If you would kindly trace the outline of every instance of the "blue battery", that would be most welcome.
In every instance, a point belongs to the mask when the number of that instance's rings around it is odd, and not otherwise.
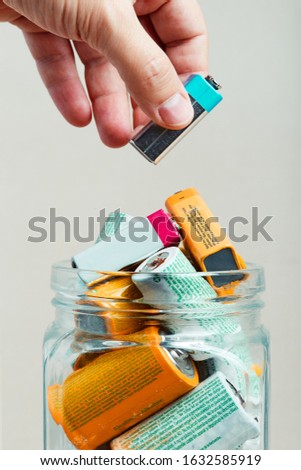
[[[211,76],[203,77],[199,75],[192,75],[185,83],[185,87],[189,95],[194,111],[194,117],[191,123],[186,128],[179,130],[170,130],[162,127],[152,122],[148,124],[131,140],[131,144],[149,161],[156,165],[191,129],[223,99],[221,94],[217,91],[221,88]]]

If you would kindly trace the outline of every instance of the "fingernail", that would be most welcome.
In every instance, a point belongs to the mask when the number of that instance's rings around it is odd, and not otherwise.
[[[165,124],[171,126],[175,126],[187,124],[188,125],[191,121],[194,115],[192,106],[190,102],[186,99],[179,93],[177,93],[161,105],[158,110],[161,118]]]

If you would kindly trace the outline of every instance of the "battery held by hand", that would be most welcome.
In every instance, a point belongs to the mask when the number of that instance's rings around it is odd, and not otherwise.
[[[179,130],[172,130],[164,128],[152,122],[148,124],[131,140],[131,144],[150,162],[154,164],[159,163],[164,156],[186,135],[190,132],[195,125],[202,119],[223,99],[220,93],[217,91],[220,87],[211,76],[203,77],[199,75],[192,75],[185,84],[186,91],[188,92],[194,111],[194,116],[192,121],[186,128]]]

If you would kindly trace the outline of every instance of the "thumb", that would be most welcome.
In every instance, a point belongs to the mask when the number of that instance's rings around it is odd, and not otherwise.
[[[102,30],[94,38],[87,34],[85,40],[96,49],[101,50],[108,59],[117,69],[129,92],[139,107],[154,121],[161,126],[173,129],[180,129],[188,125],[193,118],[193,109],[188,95],[171,62],[164,52],[147,33],[140,23],[132,6],[129,2],[119,0],[114,8],[104,13],[102,20]],[[90,32],[96,29],[90,27]]]

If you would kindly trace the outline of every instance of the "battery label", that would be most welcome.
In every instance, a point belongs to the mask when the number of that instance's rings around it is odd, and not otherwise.
[[[252,368],[253,364],[252,358],[247,346],[243,344],[244,338],[240,335],[240,343],[233,346],[226,354],[221,352],[221,355],[215,359],[215,365],[217,370],[223,373],[239,392],[245,401],[250,401],[255,404],[259,404],[261,395],[260,384],[260,380],[258,376]]]
[[[217,91],[220,87],[211,76],[205,78],[199,75],[193,75],[188,78],[185,84],[194,112],[194,116],[192,121],[186,128],[179,130],[172,130],[164,128],[152,122],[147,125],[131,140],[131,144],[150,162],[156,164],[204,117],[222,100],[221,94]]]
[[[187,218],[190,223],[193,230],[191,235],[203,242],[207,249],[214,246],[218,245],[219,241],[214,235],[206,221],[202,216],[198,208],[189,205],[189,211],[187,208],[183,208],[183,211]]]
[[[186,276],[165,277],[164,279],[171,289],[176,295],[178,301],[182,301],[200,298],[215,298],[216,294],[214,290],[201,275],[197,274],[194,276],[190,275]],[[187,260],[185,256],[180,250],[177,250],[177,255],[173,259],[174,263],[163,268],[162,273],[181,273],[190,272],[194,274],[195,270],[191,264]]]
[[[167,334],[171,333],[177,337],[170,339],[174,345],[178,340],[185,349],[184,341],[189,342],[193,339],[204,339],[199,345],[198,358],[205,359],[212,354],[208,350],[210,343],[223,345],[227,334],[238,334],[242,327],[232,318],[227,317],[224,306],[220,303],[215,301],[217,294],[209,284],[195,269],[187,259],[180,249],[172,247],[162,250],[147,260],[138,268],[138,272],[132,278],[144,296],[144,301],[160,309],[168,309],[168,314],[162,325]],[[152,274],[145,274],[149,269]]]
[[[257,423],[247,415],[222,374],[216,373],[192,391],[159,413],[146,420],[123,435],[113,440],[111,444],[112,449],[155,450],[170,450],[193,449],[199,450],[212,449],[235,449],[246,441],[259,435],[259,429]]]
[[[56,385],[48,387],[48,402],[51,413],[57,424],[61,424],[68,438],[78,449],[94,449],[115,437],[175,400],[198,385],[198,374],[191,362],[193,376],[189,377],[182,373],[163,348],[159,347],[160,336],[156,332],[156,328],[145,329],[145,337],[149,334],[152,341],[156,340],[158,344],[151,344],[116,350],[103,354],[78,371],[74,372],[67,378],[62,386]]]
[[[132,279],[144,295],[144,301],[162,309],[168,308],[170,312],[164,323],[169,332],[183,336],[207,336],[233,334],[239,332],[241,328],[237,322],[225,315],[225,308],[221,303],[213,301],[217,298],[216,292],[202,276],[195,269],[187,259],[180,249],[173,247],[162,250],[147,260],[137,269],[138,273],[133,275]],[[145,274],[149,268],[151,274]],[[157,267],[151,270],[152,265]]]
[[[176,141],[187,132],[187,129],[191,127],[193,123],[197,121],[202,115],[205,116],[206,112],[204,108],[191,96],[190,97],[194,112],[194,116],[191,124],[182,130],[169,130],[153,123],[151,123],[139,134],[135,138],[131,143],[152,163],[157,163],[159,157],[162,158],[161,155]]]
[[[101,377],[102,383],[97,387],[90,387],[90,391],[87,390],[87,384],[92,384],[95,380],[95,375],[97,375],[97,364],[85,368],[81,374],[79,373],[73,377],[72,389],[64,390],[64,416],[66,424],[72,432],[81,427],[90,421],[114,407],[120,401],[120,397],[124,400],[143,389],[149,384],[156,380],[158,374],[162,372],[162,369],[152,353],[151,349],[146,347],[142,347],[131,351],[131,359],[139,370],[135,383],[128,367],[132,362],[126,363],[123,357],[127,355],[125,350],[116,351],[114,354],[106,354],[101,359]],[[79,394],[85,393],[85,407],[82,403],[75,400],[74,390]],[[118,368],[119,372],[118,394],[116,387],[116,377],[111,371]],[[139,364],[143,364],[143,369],[139,368]]]
[[[247,268],[243,260],[235,250],[231,242],[226,236],[217,219],[212,213],[198,192],[192,188],[177,192],[166,200],[166,207],[181,227],[184,237],[184,244],[186,248],[191,254],[195,261],[203,272],[224,271],[236,271],[232,273],[220,273],[213,276],[207,276],[206,279],[215,289],[219,296],[232,295],[237,284],[245,278],[245,274],[236,272],[239,270]]]
[[[109,214],[108,218],[107,218],[103,227],[96,241],[96,243],[100,242],[101,241],[105,241],[117,234],[118,231],[122,229],[122,226],[126,225],[125,224],[125,222],[128,223],[133,219],[133,217],[121,212],[116,211]]]
[[[142,293],[146,302],[151,301],[158,304],[162,299],[168,303],[173,302],[179,303],[189,308],[197,307],[189,302],[194,301],[201,302],[202,299],[216,298],[217,294],[205,279],[198,273],[188,260],[181,250],[175,247],[162,250],[139,266],[136,271],[138,273],[131,276],[133,280]],[[143,274],[149,270],[150,274]],[[164,274],[172,274],[172,276],[167,276]],[[157,266],[153,270],[152,266]],[[211,309],[210,305],[207,306]]]
[[[221,244],[221,240],[225,238],[225,234],[220,227],[220,236],[215,236],[210,227],[211,224],[215,224],[212,219],[209,224],[202,215],[198,208],[189,205],[189,210],[184,207],[183,212],[187,220],[191,225],[191,236],[196,243],[201,242],[206,250],[213,248]],[[204,261],[204,264],[207,271],[218,271],[222,266],[222,270],[237,270],[237,265],[233,256],[232,250],[229,248],[224,248],[224,249],[208,256]],[[241,280],[244,278],[243,274],[233,274],[219,278],[215,278],[215,287],[221,287],[225,284]]]

